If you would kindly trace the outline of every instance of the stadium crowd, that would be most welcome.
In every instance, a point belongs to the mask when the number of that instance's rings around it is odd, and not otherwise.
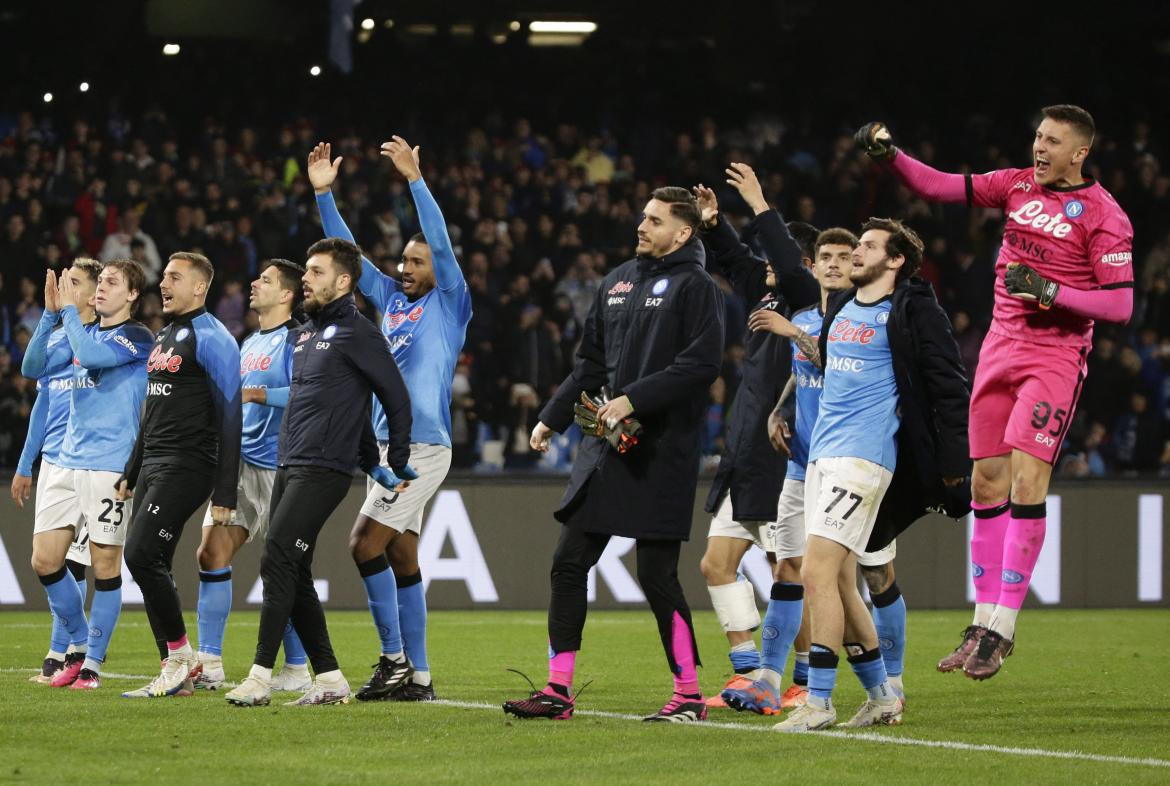
[[[735,128],[703,116],[686,127],[622,132],[561,122],[538,128],[524,118],[496,116],[477,127],[413,134],[419,128],[390,129],[421,145],[422,172],[442,209],[471,290],[474,312],[454,383],[452,431],[455,467],[568,469],[573,439],[564,437],[545,458],[529,450],[528,437],[539,409],[568,371],[583,320],[605,271],[633,255],[635,224],[651,189],[662,184],[714,186],[725,212],[746,222],[747,208],[723,179],[729,161],[749,162],[759,172],[767,197],[788,219],[855,229],[869,214],[903,217],[927,242],[923,272],[951,317],[968,371],[975,373],[979,346],[991,318],[993,265],[1001,239],[1002,215],[995,210],[928,204],[873,168],[853,147],[850,127],[816,127],[793,117],[757,116]],[[169,253],[201,250],[217,267],[212,310],[239,340],[256,327],[247,296],[259,261],[276,256],[302,261],[306,247],[323,236],[304,162],[311,147],[332,132],[334,154],[345,156],[336,192],[342,213],[369,258],[393,275],[406,240],[419,229],[407,185],[377,153],[380,136],[318,127],[306,116],[245,124],[208,118],[196,134],[178,134],[164,111],[155,108],[133,118],[114,113],[96,119],[40,117],[30,112],[0,117],[0,465],[11,469],[19,456],[36,385],[20,375],[21,358],[41,313],[45,267],[59,269],[78,255],[136,259],[144,265],[153,291],[144,298],[139,318],[156,332],[163,325],[157,282]],[[1134,225],[1135,315],[1129,326],[1098,325],[1083,394],[1058,470],[1065,477],[1170,473],[1170,220],[1170,174],[1156,128],[1139,120],[1119,136],[1100,136],[1086,169],[1116,196]],[[960,144],[904,132],[900,138],[918,158],[954,172],[1027,165],[1027,122],[975,117]],[[716,457],[740,379],[746,307],[722,281],[728,330],[723,373],[711,389],[703,453]]]

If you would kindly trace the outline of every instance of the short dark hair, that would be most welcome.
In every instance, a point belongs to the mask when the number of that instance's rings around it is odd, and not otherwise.
[[[853,233],[846,229],[838,227],[832,227],[821,232],[817,237],[815,243],[815,252],[819,253],[820,248],[825,245],[846,245],[853,249],[857,247],[859,243],[858,239]]]
[[[180,260],[189,262],[193,268],[203,276],[208,284],[210,285],[214,277],[214,269],[211,262],[205,255],[195,252],[180,251],[170,255],[167,261]]]
[[[915,274],[920,268],[924,250],[923,242],[916,232],[896,219],[870,217],[861,227],[863,233],[870,230],[882,230],[889,233],[884,250],[889,257],[901,256],[906,260],[896,275],[896,280],[901,281]]]
[[[356,289],[362,270],[362,251],[356,244],[341,238],[327,238],[318,241],[311,245],[307,252],[307,258],[320,254],[328,255],[331,259],[334,266],[340,273],[347,274],[351,277],[351,290]]]
[[[800,249],[802,257],[813,260],[815,252],[815,242],[820,232],[815,227],[808,223],[800,221],[789,221],[786,226],[789,232]]]
[[[139,297],[134,300],[131,306],[131,315],[137,314],[141,301],[141,296],[146,287],[146,279],[145,272],[138,262],[128,259],[114,259],[104,265],[103,269],[113,268],[121,273],[126,282],[128,289],[137,293]]]
[[[697,200],[691,191],[682,187],[666,186],[655,189],[651,194],[651,199],[660,201],[670,205],[670,213],[692,229],[693,233],[697,234],[701,225],[701,212]]]
[[[71,264],[71,268],[75,268],[82,272],[92,281],[96,283],[101,271],[104,266],[100,261],[89,257],[77,257]]]
[[[421,232],[417,232],[408,239],[407,243],[413,242],[429,246],[425,234]]]
[[[1086,139],[1086,146],[1092,147],[1095,137],[1095,123],[1090,113],[1086,110],[1078,106],[1070,104],[1058,104],[1042,108],[1042,117],[1069,124]]]
[[[279,275],[281,288],[289,290],[294,294],[292,304],[294,309],[303,299],[302,278],[305,272],[305,268],[289,260],[280,258],[274,258],[264,261],[261,265],[261,272],[271,267],[276,268]]]

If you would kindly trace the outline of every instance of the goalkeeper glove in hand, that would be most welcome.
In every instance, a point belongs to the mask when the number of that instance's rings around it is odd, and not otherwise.
[[[886,126],[879,122],[870,122],[860,128],[856,133],[854,137],[856,144],[868,155],[875,160],[884,161],[892,160],[898,149],[894,146],[892,136]]]
[[[643,428],[640,422],[632,417],[627,417],[610,427],[598,420],[597,415],[600,408],[610,401],[609,391],[604,386],[598,395],[590,396],[582,391],[579,403],[574,405],[574,420],[581,428],[585,435],[607,440],[614,449],[623,454],[636,445]]]
[[[1047,310],[1053,305],[1060,288],[1059,284],[1042,276],[1035,270],[1023,263],[1013,262],[1008,264],[1005,274],[1005,286],[1008,294],[1021,299],[1036,301],[1041,309]]]

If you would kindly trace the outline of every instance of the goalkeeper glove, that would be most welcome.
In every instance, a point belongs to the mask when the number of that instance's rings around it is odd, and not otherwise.
[[[1061,286],[1056,282],[1045,278],[1027,264],[1013,262],[1008,264],[1005,274],[1005,286],[1008,294],[1021,299],[1036,301],[1041,309],[1047,310],[1052,307]]]
[[[870,122],[860,128],[856,133],[854,137],[856,144],[868,155],[875,160],[886,161],[892,160],[898,149],[894,146],[892,136],[886,126],[879,122]]]
[[[632,417],[628,417],[618,422],[611,428],[597,418],[598,410],[610,401],[609,391],[604,386],[599,394],[591,396],[582,391],[579,403],[574,405],[574,420],[582,429],[583,433],[589,436],[606,439],[618,453],[625,453],[637,443],[643,427],[638,420]]]

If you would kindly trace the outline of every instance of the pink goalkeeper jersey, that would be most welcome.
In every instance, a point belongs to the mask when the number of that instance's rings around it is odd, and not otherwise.
[[[967,198],[970,205],[1002,208],[1006,215],[1003,240],[996,264],[995,299],[991,331],[1010,337],[1024,336],[1037,345],[1083,346],[1091,343],[1094,320],[1057,307],[1042,311],[1035,302],[1008,296],[1003,280],[1008,262],[1026,263],[1047,279],[1081,290],[1133,287],[1131,222],[1111,194],[1094,180],[1077,187],[1042,187],[1035,182],[1032,168],[999,170],[967,177]]]

